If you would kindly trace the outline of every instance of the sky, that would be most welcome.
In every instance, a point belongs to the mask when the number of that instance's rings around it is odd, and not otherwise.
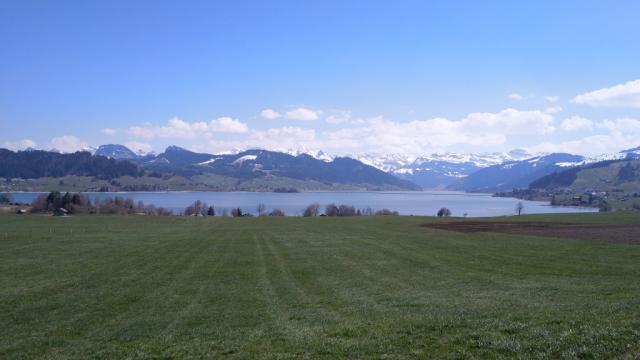
[[[323,150],[334,155],[369,153],[423,155],[439,152],[479,153],[523,149],[533,152],[565,152],[594,155],[640,146],[640,1],[612,1],[337,1],[51,1],[0,1],[0,146],[14,150],[30,147],[68,152],[109,143],[125,144],[135,150],[161,152],[168,144],[211,153],[250,148]]]

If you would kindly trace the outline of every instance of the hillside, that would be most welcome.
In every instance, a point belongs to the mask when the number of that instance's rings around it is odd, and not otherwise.
[[[98,179],[112,179],[123,176],[138,176],[138,167],[129,162],[116,160],[101,156],[94,156],[87,152],[78,152],[70,154],[61,154],[56,152],[38,151],[21,151],[15,152],[0,148],[0,178],[20,178],[25,179],[30,178],[59,177],[71,175],[94,177]]]
[[[531,183],[529,190],[541,196],[552,198],[552,203],[585,206],[597,206],[605,210],[612,209],[640,209],[640,160],[610,160],[581,166],[550,174]]]

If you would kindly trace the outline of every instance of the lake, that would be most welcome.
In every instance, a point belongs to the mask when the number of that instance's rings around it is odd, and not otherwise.
[[[522,202],[524,206],[523,214],[593,212],[598,209],[554,206],[550,206],[547,202],[527,201],[511,198],[493,197],[489,194],[465,193],[461,192],[435,191],[339,192],[326,192],[277,193],[259,192],[134,192],[112,193],[86,193],[92,200],[109,198],[117,196],[134,198],[134,200],[166,208],[179,213],[187,206],[195,201],[200,200],[214,206],[219,215],[222,209],[239,207],[245,212],[256,213],[256,205],[263,202],[268,210],[279,208],[289,215],[300,215],[305,207],[312,203],[320,203],[322,212],[329,203],[352,205],[360,209],[370,207],[375,210],[386,208],[398,212],[402,215],[435,215],[440,208],[445,207],[451,210],[453,216],[465,216],[474,217],[514,215],[517,202]],[[15,202],[30,202],[40,193],[18,192],[12,194]]]

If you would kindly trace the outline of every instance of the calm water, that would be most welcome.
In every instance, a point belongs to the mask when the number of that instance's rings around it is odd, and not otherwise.
[[[450,209],[454,216],[462,216],[466,213],[470,217],[514,215],[516,203],[523,201],[525,214],[587,212],[598,211],[594,209],[550,206],[546,202],[526,201],[510,198],[497,198],[487,194],[475,194],[439,191],[405,192],[317,192],[283,193],[231,192],[166,192],[86,193],[93,200],[117,196],[128,197],[171,210],[178,213],[197,199],[214,206],[219,214],[223,208],[231,209],[238,206],[245,212],[255,213],[257,203],[264,203],[268,210],[279,208],[289,215],[300,215],[305,207],[312,203],[319,203],[322,211],[329,203],[352,205],[358,208],[370,207],[375,210],[386,208],[397,211],[402,215],[435,215],[439,208],[446,207]],[[39,193],[13,193],[14,201],[31,202]]]

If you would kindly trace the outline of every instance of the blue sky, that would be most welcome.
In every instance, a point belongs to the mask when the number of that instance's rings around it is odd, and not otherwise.
[[[248,147],[321,149],[336,154],[371,152],[421,154],[439,151],[480,152],[525,148],[532,151],[565,151],[592,154],[640,145],[640,81],[640,32],[637,23],[640,13],[640,1],[539,1],[526,3],[513,1],[117,1],[5,1],[0,4],[0,146],[16,149],[30,146],[68,151],[108,143],[123,143],[139,149],[160,151],[170,143],[209,153]]]

